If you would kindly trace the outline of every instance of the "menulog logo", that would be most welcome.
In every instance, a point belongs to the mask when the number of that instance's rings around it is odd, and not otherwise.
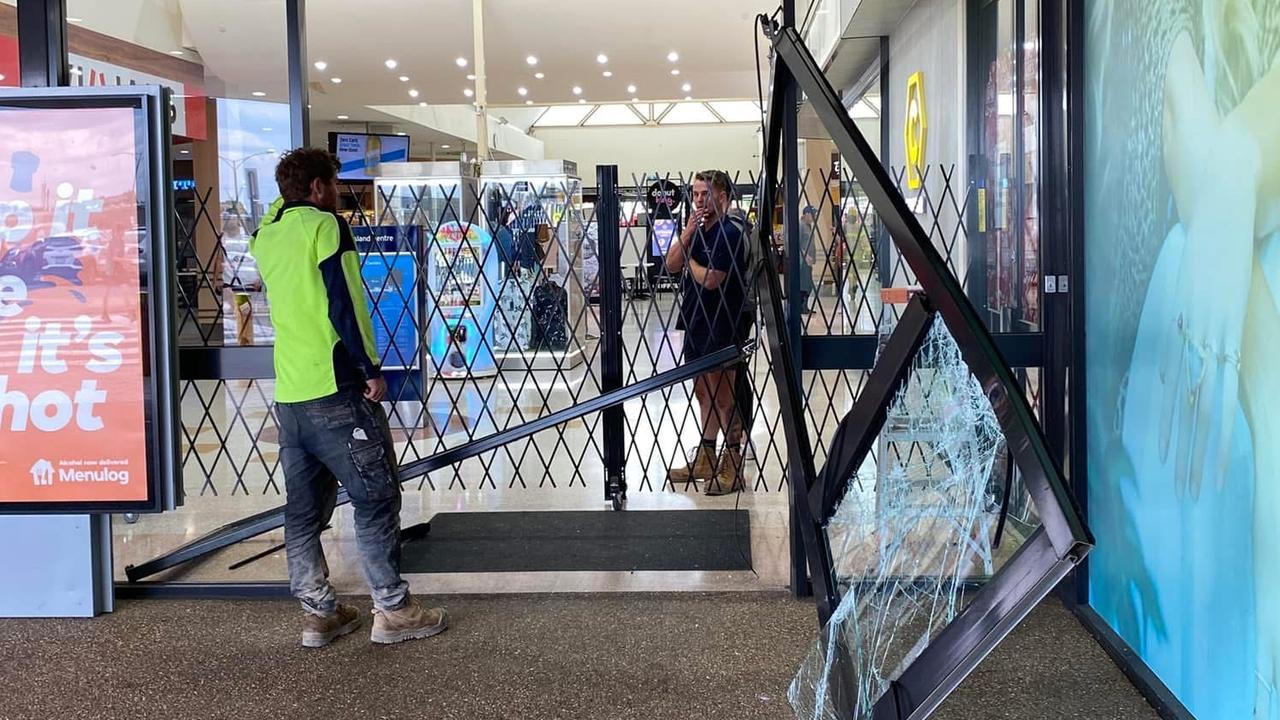
[[[75,467],[55,466],[47,460],[41,459],[34,464],[30,471],[34,486],[52,486],[56,480],[60,483],[112,483],[122,485],[129,485],[129,470],[122,470],[103,466],[81,465],[77,462]]]
[[[49,486],[53,484],[54,478],[54,467],[47,459],[39,459],[32,467],[30,471],[34,485],[39,486]]]

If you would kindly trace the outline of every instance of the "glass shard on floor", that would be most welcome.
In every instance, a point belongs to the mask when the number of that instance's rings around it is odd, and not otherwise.
[[[789,699],[798,719],[836,720],[838,708],[856,706],[858,720],[871,719],[873,706],[901,674],[966,605],[965,593],[992,575],[1021,538],[1008,536],[1000,551],[992,549],[1005,479],[996,469],[1005,442],[993,410],[944,324],[936,321],[913,364],[912,371],[892,401],[874,453],[853,478],[827,529],[841,594],[840,603],[791,685]]]

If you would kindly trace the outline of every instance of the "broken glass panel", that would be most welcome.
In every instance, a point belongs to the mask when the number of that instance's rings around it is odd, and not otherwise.
[[[792,683],[788,697],[798,717],[811,720],[837,719],[837,708],[857,707],[856,718],[869,720],[874,705],[895,680],[966,606],[968,598],[999,569],[1029,533],[1006,531],[998,548],[995,537],[1007,479],[1004,438],[992,408],[943,322],[935,322],[915,359],[910,373],[891,403],[876,448],[851,481],[827,529],[842,600]]]

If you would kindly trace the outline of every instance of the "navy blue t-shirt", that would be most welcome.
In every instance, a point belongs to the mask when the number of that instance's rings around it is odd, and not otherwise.
[[[711,226],[699,228],[690,242],[687,257],[710,270],[723,271],[728,275],[716,289],[708,290],[694,280],[687,266],[682,280],[679,328],[691,334],[729,340],[736,336],[745,303],[745,278],[747,274],[745,246],[741,227],[727,218],[721,218]]]

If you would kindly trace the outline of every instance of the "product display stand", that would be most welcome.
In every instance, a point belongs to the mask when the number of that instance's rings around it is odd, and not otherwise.
[[[575,162],[561,161],[503,161],[482,163],[482,200],[502,257],[500,286],[494,337],[495,356],[503,369],[565,370],[582,364],[590,330],[585,288],[589,280],[584,264],[584,228],[582,189]]]

